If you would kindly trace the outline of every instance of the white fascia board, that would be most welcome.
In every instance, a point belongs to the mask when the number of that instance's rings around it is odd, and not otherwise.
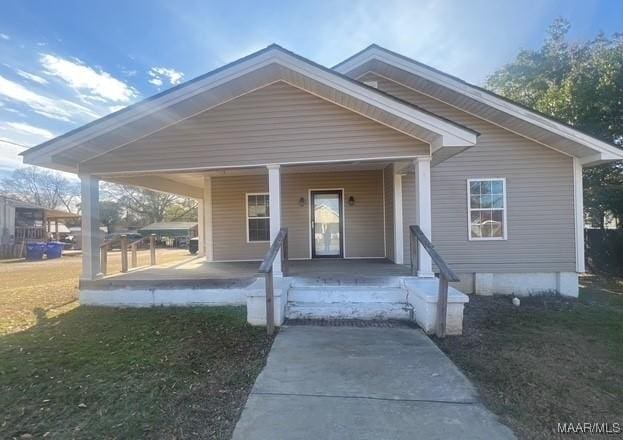
[[[280,64],[285,67],[363,101],[373,106],[387,111],[401,118],[441,136],[443,145],[462,146],[470,146],[476,143],[478,135],[474,132],[470,131],[430,114],[394,100],[375,91],[347,79],[331,73],[282,52],[278,52],[276,58]]]
[[[94,138],[106,132],[111,131],[136,120],[162,110],[167,107],[190,98],[198,94],[266,66],[273,61],[273,49],[241,62],[229,69],[214,73],[203,79],[176,90],[168,92],[151,102],[147,102],[125,112],[117,118],[113,117],[107,121],[103,121],[91,127],[86,128],[72,136],[70,140],[60,139],[57,147],[53,143],[46,147],[39,150],[31,151],[27,150],[23,152],[24,162],[29,163],[39,157],[44,156],[49,158],[53,155],[74,147]]]
[[[618,160],[623,160],[623,151],[616,155],[609,153],[598,153],[580,158],[579,159],[580,164],[584,167],[588,167],[595,166],[606,163]]]
[[[623,151],[609,144],[549,119],[488,93],[479,90],[466,83],[449,77],[417,63],[411,62],[376,47],[372,47],[338,66],[334,70],[344,74],[370,61],[377,60],[396,67],[439,84],[449,89],[462,94],[510,115],[518,118],[573,141],[577,142],[598,152],[609,153],[611,158],[605,160],[623,160]]]

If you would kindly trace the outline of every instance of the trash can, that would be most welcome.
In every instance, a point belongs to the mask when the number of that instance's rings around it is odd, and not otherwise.
[[[193,255],[197,254],[199,245],[199,239],[197,238],[191,238],[189,241],[188,248],[190,253]]]
[[[48,242],[46,246],[46,254],[48,259],[60,258],[62,256],[62,252],[64,247],[64,243],[60,242]]]
[[[46,251],[46,243],[28,243],[27,245],[26,260],[32,261],[41,260],[43,259],[43,256]]]

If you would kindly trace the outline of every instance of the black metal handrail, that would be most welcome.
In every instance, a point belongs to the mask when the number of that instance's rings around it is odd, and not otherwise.
[[[267,334],[272,335],[274,331],[274,294],[273,267],[274,261],[281,249],[282,272],[285,277],[288,271],[288,228],[281,228],[274,240],[270,248],[265,255],[263,260],[257,272],[265,274],[266,306],[266,314]]]
[[[439,270],[439,280],[437,310],[437,318],[436,333],[438,337],[445,337],[446,333],[447,310],[448,298],[448,283],[460,281],[459,277],[449,268],[447,264],[436,250],[431,242],[418,225],[410,225],[410,246],[411,266],[412,274],[416,275],[419,268],[419,260],[417,256],[418,243],[425,249]]]

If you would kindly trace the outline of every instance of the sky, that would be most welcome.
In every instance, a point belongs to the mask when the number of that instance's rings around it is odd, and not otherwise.
[[[622,31],[623,3],[619,0],[543,0],[524,2],[502,0],[484,1],[387,0],[365,1],[261,1],[123,0],[90,1],[3,0],[0,9],[0,177],[22,165],[19,152],[145,98],[275,43],[330,68],[373,42],[476,84],[483,85],[488,74],[513,59],[520,49],[539,47],[544,38],[547,27],[556,17],[564,17],[572,23],[570,39],[588,40],[601,31],[609,35]]]

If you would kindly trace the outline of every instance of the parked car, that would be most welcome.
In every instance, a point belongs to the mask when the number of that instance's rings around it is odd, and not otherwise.
[[[110,249],[120,249],[120,243],[119,239],[122,235],[126,235],[129,243],[133,242],[142,238],[142,235],[138,233],[112,233],[106,235],[106,241],[113,241],[112,245],[111,245]]]

